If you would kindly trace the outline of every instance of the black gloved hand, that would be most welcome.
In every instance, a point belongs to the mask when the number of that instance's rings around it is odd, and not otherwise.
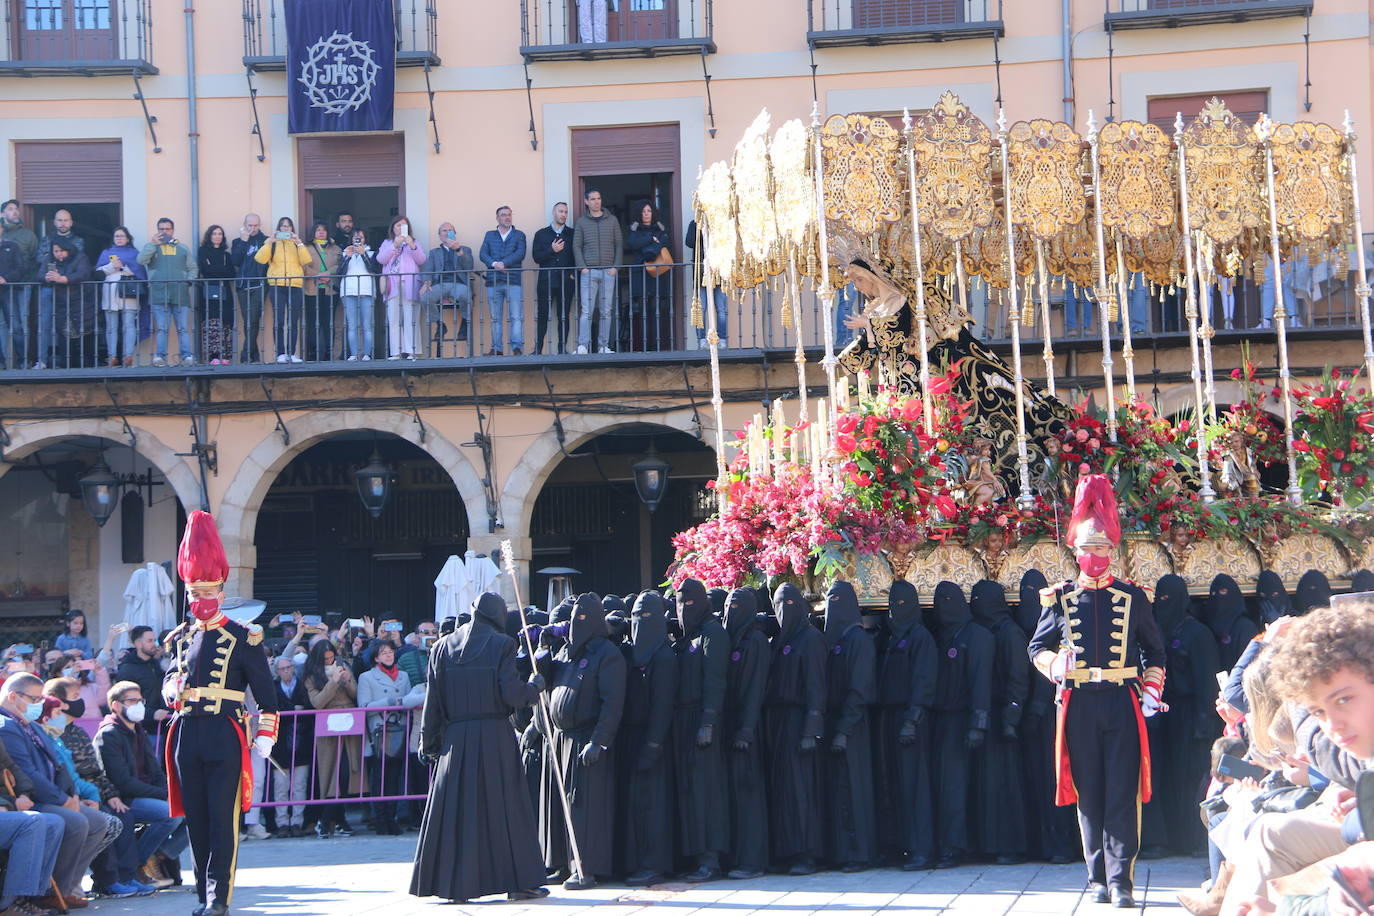
[[[1018,740],[1019,736],[1018,730],[1016,726],[1008,723],[1004,723],[1001,728],[1001,736],[1002,740],[1012,742]]]
[[[605,749],[600,746],[590,742],[582,749],[579,755],[580,762],[585,766],[595,766],[601,759]]]
[[[434,767],[437,763],[439,758],[438,755],[428,753],[421,751],[418,755],[419,760],[425,767],[430,768]]]
[[[732,746],[734,750],[742,752],[748,750],[752,744],[752,737],[744,731],[740,731],[735,737]]]
[[[546,679],[540,674],[535,671],[528,680],[528,684],[538,691],[542,692],[546,686]]]
[[[817,738],[810,736],[806,736],[801,739],[799,747],[801,752],[808,753],[815,751],[817,746]]]
[[[908,719],[902,725],[898,733],[898,741],[899,745],[906,747],[914,745],[916,738],[917,724],[914,720]]]
[[[698,730],[696,737],[696,744],[698,748],[707,748],[712,744],[714,735],[714,729],[712,725],[702,725]]]
[[[637,770],[644,771],[650,769],[656,765],[661,758],[662,750],[662,746],[654,743],[645,743],[640,752],[636,764]]]
[[[841,754],[846,751],[848,742],[847,735],[843,734],[836,734],[832,739],[830,746],[830,752],[837,754]]]
[[[967,732],[965,741],[967,749],[971,751],[981,748],[985,739],[985,730],[981,729],[971,729]]]

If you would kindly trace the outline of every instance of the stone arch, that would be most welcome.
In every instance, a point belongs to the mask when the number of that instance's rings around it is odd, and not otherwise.
[[[714,450],[716,435],[714,427],[708,424],[698,426],[697,415],[691,408],[680,408],[659,413],[610,415],[574,414],[563,417],[565,444],[560,448],[556,432],[551,428],[538,436],[526,449],[520,460],[506,476],[500,498],[501,515],[506,531],[528,538],[535,505],[543,486],[566,454],[592,438],[620,427],[632,424],[654,424],[695,435],[700,431],[703,443]]]
[[[117,445],[128,445],[128,437],[123,424],[115,419],[76,419],[17,423],[9,429],[10,443],[4,450],[5,462],[0,462],[0,476],[9,470],[9,463],[27,456],[46,446],[79,436],[99,437]],[[172,488],[184,508],[188,511],[199,507],[201,501],[199,476],[192,466],[155,435],[136,425],[132,425],[137,442],[134,451],[156,467]]]
[[[459,448],[431,428],[427,428],[424,442],[420,442],[420,429],[409,414],[393,411],[314,411],[285,422],[291,445],[284,444],[280,432],[273,430],[248,454],[236,470],[219,503],[217,518],[231,569],[230,588],[248,595],[251,591],[251,572],[256,566],[255,534],[259,510],[273,482],[290,461],[314,444],[342,432],[371,431],[394,435],[425,451],[449,474],[464,503],[471,532],[475,522],[486,518],[486,499],[479,475]]]

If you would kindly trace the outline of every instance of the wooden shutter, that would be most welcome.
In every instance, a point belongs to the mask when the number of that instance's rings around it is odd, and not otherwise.
[[[679,124],[575,129],[572,136],[572,157],[575,177],[603,175],[669,172],[677,173],[680,169]]]
[[[298,138],[297,152],[300,168],[302,189],[402,187],[404,174],[404,134],[388,134],[382,135]]]
[[[1175,118],[1181,112],[1186,126],[1198,115],[1204,105],[1214,96],[1220,97],[1234,114],[1247,124],[1254,124],[1268,107],[1268,91],[1256,90],[1156,98],[1148,99],[1148,120],[1165,131],[1169,136],[1173,136]]]
[[[963,21],[964,0],[853,0],[853,27],[857,29],[892,28],[912,28],[956,24]]]
[[[103,141],[25,141],[15,143],[17,174],[16,196],[26,205],[55,205],[121,203],[123,199],[121,142],[117,140]]]

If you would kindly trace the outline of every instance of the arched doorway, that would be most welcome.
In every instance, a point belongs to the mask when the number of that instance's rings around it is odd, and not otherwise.
[[[396,618],[410,626],[433,615],[434,581],[448,555],[465,551],[469,531],[465,504],[447,471],[426,451],[396,436],[355,430],[331,436],[300,452],[276,475],[257,514],[255,539],[257,562],[253,590],[274,612],[320,614],[334,626],[349,617]],[[391,471],[386,502],[374,519],[360,498],[354,473],[369,462],[374,452]]]
[[[533,600],[542,604],[548,577],[536,575],[539,569],[553,566],[576,568],[575,590],[622,594],[661,584],[672,557],[671,537],[705,519],[712,509],[712,496],[705,484],[716,476],[715,455],[708,446],[691,435],[668,427],[648,424],[629,424],[600,433],[568,452],[546,480],[535,503],[530,531],[533,545]],[[671,466],[663,499],[652,513],[636,492],[632,466],[652,448]]]

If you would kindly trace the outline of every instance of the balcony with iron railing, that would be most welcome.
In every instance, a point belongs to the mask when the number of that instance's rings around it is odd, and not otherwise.
[[[152,61],[152,0],[3,0],[5,25],[0,66],[0,75],[29,77],[38,76],[90,76],[124,74],[149,75],[159,73]]]
[[[1110,30],[1160,28],[1229,23],[1309,15],[1313,11],[1314,0],[1106,0],[1105,26]]]
[[[244,45],[243,62],[245,67],[256,72],[283,71],[286,66],[287,38],[283,8],[284,0],[242,0],[243,35]],[[396,49],[396,64],[397,68],[438,66],[440,62],[437,39],[438,0],[393,0]]]
[[[932,42],[966,39],[999,37],[1003,35],[1002,0],[805,0],[807,7],[809,45],[814,48]]]
[[[521,0],[521,54],[526,62],[634,58],[709,54],[717,51],[713,39],[713,0],[600,0],[596,3],[574,0]]]

